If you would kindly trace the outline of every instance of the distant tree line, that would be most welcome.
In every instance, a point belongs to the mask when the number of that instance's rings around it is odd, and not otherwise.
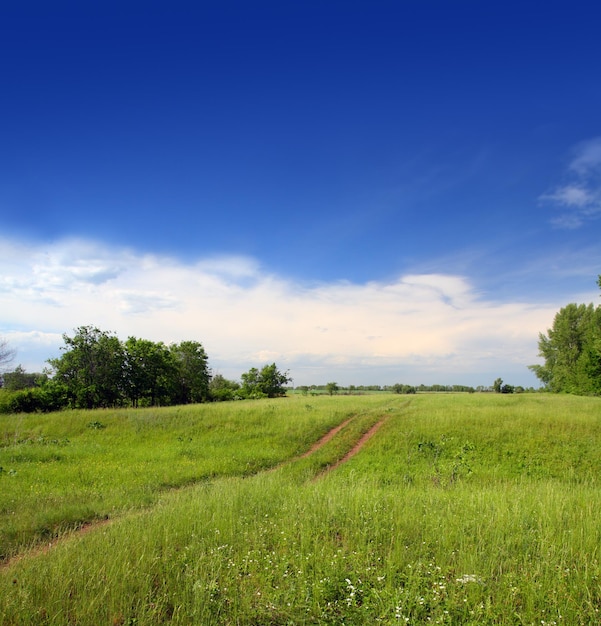
[[[2,387],[9,391],[20,391],[26,389],[40,386],[45,383],[48,377],[47,374],[41,373],[27,373],[22,366],[18,365],[13,371],[4,373],[2,376]]]
[[[505,383],[502,378],[498,378],[493,382],[492,390],[496,393],[510,394],[515,393],[523,392],[525,390],[521,387],[516,387],[512,385]]]
[[[230,381],[220,375],[212,376],[209,368],[207,353],[198,341],[184,341],[170,345],[130,336],[124,343],[115,335],[92,326],[78,327],[73,336],[63,335],[64,344],[61,357],[48,360],[50,368],[42,374],[27,374],[20,365],[14,371],[3,374],[4,393],[0,407],[5,412],[51,411],[66,408],[102,408],[128,406],[134,407],[183,404],[248,398],[277,397],[285,394],[285,386],[290,380],[288,373],[281,373],[275,364],[265,365],[262,369],[252,368],[242,376],[242,382]]]
[[[211,375],[204,346],[195,340],[171,345],[132,337],[123,342],[113,334],[91,326],[81,326],[72,337],[64,335],[63,355],[48,361],[50,368],[43,373],[29,374],[20,366],[0,377],[3,390],[0,399],[0,412],[50,411],[66,408],[90,408],[128,406],[149,406],[281,396],[286,394],[286,386],[291,380],[287,372],[280,372],[275,363],[252,369],[242,375],[240,382],[226,379],[221,374]],[[549,391],[601,396],[601,306],[572,303],[561,309],[555,316],[552,327],[539,335],[539,353],[545,363],[528,366]],[[511,393],[535,390],[505,384],[499,377],[491,387],[456,385],[353,385],[343,387],[334,382],[296,388],[302,393],[338,393],[393,392],[403,394],[422,392],[488,392]],[[5,366],[15,357],[6,340],[0,339],[0,366]],[[601,288],[601,275],[597,281]]]
[[[382,392],[404,394],[414,394],[419,392],[458,393],[483,393],[488,392],[513,393],[534,392],[535,388],[525,388],[521,386],[505,385],[500,377],[490,386],[481,385],[476,387],[457,384],[452,385],[436,384],[429,385],[421,384],[417,386],[399,383],[392,385],[357,385],[341,386],[334,382],[330,382],[324,385],[303,385],[295,387],[296,391],[306,395],[310,394],[315,395],[325,393],[330,395],[337,394],[345,394],[349,395],[367,393]]]
[[[544,360],[544,364],[531,365],[530,368],[549,391],[571,393],[581,395],[601,395],[601,305],[571,303],[564,307],[555,315],[552,327],[545,333],[540,333],[538,342],[539,354]],[[598,279],[598,284],[601,288],[601,274]]]

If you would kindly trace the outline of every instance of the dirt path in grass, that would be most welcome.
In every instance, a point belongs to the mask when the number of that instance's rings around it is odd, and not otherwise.
[[[334,470],[357,454],[363,447],[376,433],[385,422],[389,416],[384,416],[377,422],[366,432],[361,437],[351,449],[340,459],[332,465],[327,467],[324,471],[317,475],[313,480],[317,480],[330,472]],[[349,419],[345,424],[348,423]]]
[[[352,421],[353,417],[351,417],[346,420],[337,426],[333,428],[325,435],[319,440],[307,451],[300,456],[299,459],[307,458],[329,442],[339,432],[348,424]]]
[[[26,551],[0,562],[0,571],[6,569],[24,558],[47,553],[58,544],[66,541],[74,537],[79,537],[100,527],[110,524],[114,520],[108,518],[84,523],[81,527],[68,531],[46,543],[40,544]],[[386,420],[388,416],[384,416],[381,420],[372,426],[342,458],[314,478],[316,480],[331,471],[335,469],[358,453],[368,440],[373,436]],[[355,418],[352,416],[333,428],[320,439],[312,445],[310,449],[298,457],[288,462],[309,457],[329,442],[347,425]],[[277,470],[277,466],[268,471]]]
[[[114,520],[109,518],[105,518],[94,521],[83,523],[80,527],[69,530],[47,542],[37,544],[23,552],[19,553],[0,562],[0,571],[4,570],[27,557],[33,557],[48,553],[51,549],[57,545],[75,537],[80,537],[100,527],[110,524]]]

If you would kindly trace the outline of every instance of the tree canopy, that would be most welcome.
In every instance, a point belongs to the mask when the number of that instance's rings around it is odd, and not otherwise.
[[[208,357],[201,343],[190,340],[170,345],[130,336],[124,343],[114,334],[92,326],[80,326],[73,335],[63,334],[64,345],[60,357],[48,360],[51,369],[42,375],[36,374],[28,375],[20,365],[14,372],[5,375],[6,391],[12,395],[0,407],[3,412],[24,412],[57,410],[64,408],[82,408],[86,409],[125,406],[133,407],[181,404],[249,398],[278,397],[286,394],[286,385],[292,380],[287,372],[281,372],[274,363],[250,370],[242,375],[242,384],[226,379],[220,374],[212,376],[209,368]],[[0,348],[4,349],[6,355],[12,354],[5,343],[0,343]]]
[[[544,365],[531,365],[530,368],[546,387],[552,392],[565,392],[584,395],[601,395],[601,307],[590,304],[579,304],[571,303],[561,309],[555,316],[552,327],[545,333],[539,333],[539,354],[544,360]],[[598,283],[601,288],[601,275]]]
[[[62,356],[48,361],[54,372],[54,381],[63,385],[66,390],[70,406],[74,408],[91,408],[117,406],[123,393],[125,356],[123,345],[115,335],[91,326],[81,326],[72,338],[63,333],[64,347]]]
[[[260,370],[254,367],[242,375],[242,379],[241,396],[249,398],[254,398],[267,397],[272,398],[285,395],[286,391],[285,386],[291,381],[288,372],[280,372],[277,368],[276,363],[270,365],[266,365]]]
[[[14,370],[3,374],[3,388],[10,391],[18,391],[39,386],[48,380],[46,374],[34,373],[29,373],[19,364]]]
[[[136,406],[182,404],[207,400],[210,378],[207,356],[201,344],[194,341],[186,341],[168,346],[163,343],[132,337],[122,342],[113,334],[91,326],[82,326],[77,329],[73,337],[63,334],[64,344],[62,357],[48,360],[53,370],[52,384],[63,386],[70,406],[76,408],[92,408],[127,405]]]
[[[329,395],[333,395],[337,393],[339,390],[339,386],[337,382],[331,381],[326,384],[326,389]]]

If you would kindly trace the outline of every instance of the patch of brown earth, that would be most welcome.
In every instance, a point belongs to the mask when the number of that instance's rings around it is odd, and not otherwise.
[[[332,429],[312,446],[308,451],[302,454],[299,458],[305,458],[309,456],[314,453],[326,444],[341,430],[348,424],[352,421],[353,417],[351,417]]]
[[[344,463],[345,463],[360,451],[365,444],[371,439],[387,419],[387,415],[370,428],[344,456],[332,465],[327,467],[324,471],[315,477],[314,481],[332,471]]]
[[[82,536],[99,527],[107,525],[113,521],[109,518],[105,518],[89,522],[86,522],[77,528],[70,530],[46,543],[38,544],[25,552],[19,553],[0,562],[0,570],[5,569],[27,557],[33,557],[47,553],[58,544],[66,541],[76,536]]]

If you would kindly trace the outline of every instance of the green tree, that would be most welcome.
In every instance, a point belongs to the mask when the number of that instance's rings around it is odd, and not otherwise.
[[[266,397],[266,394],[263,393],[260,376],[258,368],[254,367],[241,375],[242,384],[241,389],[241,394],[246,398],[257,398]]]
[[[176,371],[176,399],[178,403],[205,402],[209,397],[209,385],[211,377],[208,366],[208,357],[202,345],[195,341],[184,341],[179,344],[172,345],[170,349],[172,354]]]
[[[328,382],[326,385],[326,389],[329,395],[333,395],[339,391],[339,385],[335,382]]]
[[[291,381],[288,372],[283,373],[278,370],[276,364],[272,363],[271,365],[265,365],[260,371],[256,368],[252,368],[247,372],[242,375],[242,382],[241,393],[244,397],[251,398],[256,398],[267,397],[272,398],[285,395],[286,391],[285,386]]]
[[[3,377],[4,379],[4,388],[11,391],[16,391],[35,387],[41,385],[47,377],[43,374],[37,373],[27,373],[21,365],[19,365],[11,372],[6,372]]]
[[[62,335],[65,344],[62,348],[64,354],[60,357],[48,361],[54,372],[53,382],[65,388],[70,407],[79,408],[91,408],[115,406],[121,403],[122,397],[124,357],[123,346],[116,336],[92,326],[83,326],[76,329],[75,336]]]
[[[501,393],[503,385],[503,381],[502,378],[498,378],[494,381],[493,386],[493,391],[496,393]]]
[[[172,352],[161,342],[153,342],[149,340],[129,337],[125,343],[124,378],[124,387],[128,398],[133,406],[170,404],[174,402],[174,396],[177,396],[177,368]]]
[[[211,400],[218,401],[225,401],[234,400],[238,395],[240,388],[240,384],[236,381],[229,380],[225,378],[220,374],[216,374],[211,379],[209,385],[209,395]]]
[[[413,386],[398,383],[392,386],[392,388],[395,393],[400,394],[415,394],[417,389]]]
[[[260,376],[262,388],[267,397],[272,398],[286,395],[286,385],[292,380],[288,372],[280,372],[277,368],[276,364],[272,363],[271,365],[266,365],[261,369]]]
[[[545,360],[544,365],[533,365],[529,367],[549,390],[555,392],[566,392],[580,394],[601,394],[601,308],[592,305],[570,303],[555,315],[552,328],[548,329],[547,334],[539,333],[539,355]]]

